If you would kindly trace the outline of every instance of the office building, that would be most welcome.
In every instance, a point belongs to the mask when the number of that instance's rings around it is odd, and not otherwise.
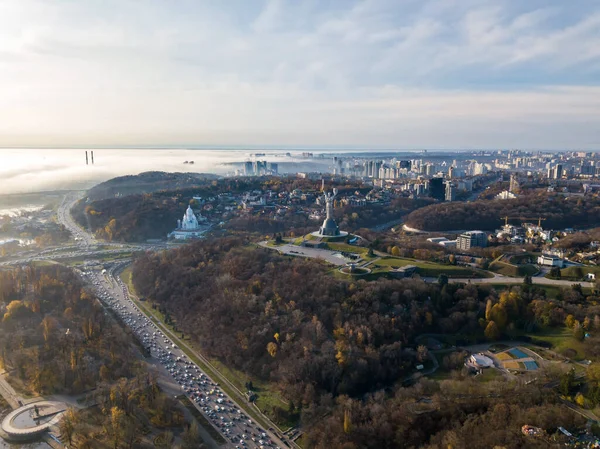
[[[445,192],[445,201],[455,201],[455,190],[453,185],[452,182],[447,181],[446,183]]]
[[[487,247],[487,233],[480,231],[469,231],[460,235],[457,239],[457,248],[460,250],[468,250],[474,247]]]
[[[435,177],[430,180],[429,185],[429,196],[440,201],[444,201],[445,197],[444,180],[440,177]]]

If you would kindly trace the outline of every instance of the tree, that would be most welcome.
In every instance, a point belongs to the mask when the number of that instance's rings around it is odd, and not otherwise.
[[[400,256],[400,250],[397,246],[393,246],[391,250],[391,254],[396,257]]]
[[[442,273],[438,277],[438,283],[440,286],[444,286],[448,284],[448,277],[447,275]]]
[[[569,396],[570,392],[574,389],[576,385],[575,374],[575,369],[571,368],[568,372],[562,375],[560,379],[558,388],[560,393],[564,396]]]
[[[344,433],[348,434],[349,433],[350,433],[352,425],[351,424],[351,419],[349,410],[345,410],[344,413],[344,424],[343,422]]]
[[[417,360],[422,363],[427,359],[429,355],[427,347],[423,345],[419,345],[417,348]]]
[[[277,353],[278,348],[276,343],[272,342],[269,342],[267,345],[267,350],[271,357],[275,357]]]
[[[561,269],[558,267],[552,267],[549,273],[550,278],[559,279],[561,278]]]
[[[585,331],[583,327],[580,323],[579,321],[575,321],[575,323],[573,327],[573,337],[579,341],[583,341],[585,338]]]
[[[526,275],[523,280],[523,284],[528,286],[533,284],[532,277],[530,275]]]
[[[110,426],[110,432],[114,447],[114,449],[117,449],[120,442],[122,438],[124,418],[125,418],[125,414],[123,410],[116,406],[111,407]]]
[[[199,447],[200,435],[199,430],[197,422],[194,419],[191,424],[187,427],[182,436],[183,446],[184,449],[193,449]]]
[[[454,254],[450,254],[448,260],[450,264],[455,265],[456,263],[456,256]]]
[[[569,314],[565,319],[565,321],[564,323],[568,328],[573,329],[576,321],[573,315]]]
[[[76,419],[74,409],[70,408],[64,413],[63,417],[59,423],[59,427],[62,435],[68,442],[70,447],[72,443],[75,427]]]
[[[486,320],[491,320],[491,313],[493,305],[493,303],[492,299],[488,299],[486,304],[485,317]]]
[[[494,340],[498,339],[500,335],[500,331],[498,327],[494,321],[490,321],[487,326],[484,332],[485,337],[489,339],[490,340]]]

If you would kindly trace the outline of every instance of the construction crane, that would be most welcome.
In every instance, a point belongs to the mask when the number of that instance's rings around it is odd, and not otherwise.
[[[505,217],[501,217],[499,218],[504,219],[505,223],[504,227],[508,226],[508,220],[511,219],[521,219],[521,217],[515,217],[503,216]]]
[[[502,217],[499,217],[505,221],[505,226],[508,226],[508,220],[511,219],[517,219],[523,221],[529,220],[531,221],[536,220],[536,218],[520,217],[513,217],[506,216]],[[542,217],[537,217],[538,223],[538,227],[542,228],[541,227],[541,223],[547,219]]]

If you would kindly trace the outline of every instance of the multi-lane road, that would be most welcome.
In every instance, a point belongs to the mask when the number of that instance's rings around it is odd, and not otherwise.
[[[175,382],[181,389],[181,393],[186,395],[211,424],[221,433],[226,441],[225,447],[268,448],[278,448],[270,431],[262,428],[249,417],[221,388],[219,384],[188,358],[182,349],[162,331],[160,327],[143,313],[129,296],[127,289],[120,278],[115,275],[125,264],[118,264],[105,272],[93,270],[79,272],[86,283],[93,288],[106,307],[111,308],[132,331],[141,344],[146,348],[156,364],[160,366],[158,373],[171,383]]]
[[[219,384],[188,358],[183,350],[169,336],[164,333],[163,328],[146,316],[135,304],[122,280],[116,275],[128,262],[115,263],[108,271],[97,269],[85,269],[78,271],[86,283],[94,290],[105,306],[113,310],[132,331],[151,356],[151,362],[158,366],[158,372],[164,382],[171,384],[175,383],[205,417],[222,435],[227,442],[220,447],[236,448],[273,448],[298,447],[294,443],[276,435],[271,428],[265,429],[253,420],[245,410],[250,404],[237,402],[223,391]],[[70,215],[70,209],[80,197],[76,192],[66,196],[57,213],[58,219],[73,235],[78,247],[72,251],[40,254],[28,259],[40,260],[44,258],[53,259],[62,254],[85,256],[91,259],[100,254],[125,252],[135,250],[148,250],[165,249],[160,245],[124,245],[118,249],[102,250],[97,248],[98,244],[91,234],[77,225]],[[213,440],[208,443],[212,448],[217,446]]]

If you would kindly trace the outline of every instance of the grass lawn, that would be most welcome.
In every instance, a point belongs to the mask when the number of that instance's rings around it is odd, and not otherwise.
[[[350,253],[354,253],[362,255],[368,253],[368,248],[364,247],[356,246],[341,242],[327,242],[327,247],[332,250],[349,252]]]
[[[535,340],[547,342],[552,345],[552,350],[574,360],[580,360],[584,358],[584,354],[583,343],[574,338],[571,330],[567,328],[560,329],[550,329],[542,332],[525,334],[533,339],[532,343],[535,344]]]
[[[600,276],[600,267],[584,266],[571,266],[561,270],[561,278],[564,279],[577,281],[582,279],[581,273],[584,276],[589,273],[593,273],[597,276]]]
[[[452,374],[452,370],[447,370],[440,366],[435,372],[431,374],[426,376],[429,379],[437,381],[447,380],[451,378]]]
[[[37,261],[32,261],[31,264],[35,266],[42,267],[54,265],[55,265],[60,263],[52,260],[39,260]]]
[[[390,257],[383,257],[376,261],[370,268],[375,266],[384,267],[388,267],[388,269],[383,271],[388,271],[389,267],[396,268],[413,265],[419,268],[418,272],[421,276],[430,277],[436,277],[441,274],[445,274],[451,278],[460,278],[464,277],[469,278],[482,277],[486,277],[485,272],[475,270],[471,268],[461,266],[440,264],[431,262],[421,261],[414,259]]]
[[[495,261],[490,264],[489,269],[494,272],[507,276],[516,277],[522,277],[527,275],[534,276],[538,271],[537,267],[531,264],[518,265],[514,265],[501,261]]]
[[[505,344],[500,343],[496,343],[489,346],[488,350],[493,353],[495,353],[503,351],[509,349],[509,346]]]
[[[483,370],[481,375],[476,376],[476,379],[480,381],[481,382],[487,382],[498,379],[498,378],[502,377],[502,373],[496,369],[492,368],[488,368]]]

